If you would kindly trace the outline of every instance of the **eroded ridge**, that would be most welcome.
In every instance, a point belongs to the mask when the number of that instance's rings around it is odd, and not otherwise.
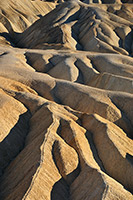
[[[132,1],[125,2],[116,0],[110,3],[110,1],[83,1],[48,2],[27,0],[22,2],[3,1],[0,6],[0,94],[0,168],[0,200],[32,200],[36,199],[43,200],[115,200],[113,199],[122,200],[133,199],[132,195],[133,191],[133,148],[133,64],[132,53],[133,49],[132,36],[132,24],[133,20],[132,9]],[[18,19],[14,20],[17,15]]]

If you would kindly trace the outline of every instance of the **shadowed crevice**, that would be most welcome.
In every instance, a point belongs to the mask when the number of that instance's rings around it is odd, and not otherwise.
[[[54,200],[70,200],[70,194],[69,187],[66,182],[62,177],[60,180],[55,183],[52,189],[51,194],[51,198],[49,199]]]
[[[33,68],[38,72],[47,73],[48,71],[54,67],[50,59],[52,58],[49,58],[48,61],[50,62],[46,63],[46,62],[44,58],[43,59],[43,54],[35,53],[27,52],[24,54],[27,61],[28,66],[29,65]]]
[[[93,140],[93,134],[91,132],[87,131],[86,131],[85,135],[87,139],[89,144],[94,158],[97,163],[102,171],[105,173],[106,173],[106,171],[103,164],[101,159],[100,158],[98,154],[98,152]]]
[[[26,146],[24,142],[21,152],[18,152],[10,164],[8,168],[6,168],[3,174],[0,179],[0,200],[10,199],[10,195],[12,195],[13,196],[15,200],[19,200],[26,199],[29,194],[31,191],[36,179],[37,178],[42,166],[42,164],[44,160],[44,147],[48,136],[44,135],[47,133],[47,127],[49,127],[50,126],[52,122],[52,118],[49,112],[49,110],[47,114],[47,119],[49,122],[47,126],[39,133],[41,134],[36,133],[36,137],[33,136],[34,132],[34,131],[30,130],[30,133],[28,130],[29,134],[28,137],[30,137],[33,139],[28,139],[28,141],[26,141]],[[21,123],[20,122],[22,119],[15,125],[14,129],[13,127],[14,134],[15,132],[17,136],[17,130],[16,126],[18,126],[19,127]],[[25,123],[23,123],[21,129],[24,135],[25,132],[24,127],[25,127]],[[38,141],[37,145],[33,144],[37,139]],[[18,188],[22,192],[17,192]],[[43,106],[40,110],[42,109],[42,111],[44,107]],[[11,141],[14,143],[14,140]],[[28,125],[28,129],[29,131],[29,127]],[[19,139],[22,140],[22,138]],[[29,155],[29,157],[26,156]],[[44,118],[45,120],[45,115]],[[31,124],[31,119],[30,122]]]
[[[78,176],[81,170],[80,169],[80,163],[79,161],[77,168],[67,175],[66,174],[66,179],[63,178],[63,177],[58,181],[55,183],[52,189],[51,194],[51,200],[69,200],[71,199],[70,194],[70,187],[71,185]],[[56,158],[54,152],[55,151],[54,148],[56,148],[58,141],[55,141],[52,147],[52,156],[55,164],[61,176],[62,176],[62,174],[56,161]]]
[[[121,111],[121,118],[114,122],[114,124],[115,124],[123,130],[126,134],[128,138],[133,139],[133,130],[132,132],[133,128],[132,124],[130,120],[127,116],[125,112],[120,108],[121,107],[117,105],[114,101],[115,100],[111,100],[114,105]]]
[[[74,64],[77,68],[79,72],[79,76],[78,76],[76,81],[75,82],[82,84],[84,84],[84,78],[83,74],[81,70],[78,66],[77,63],[77,59],[74,63]]]
[[[20,115],[18,121],[15,126],[14,126],[6,137],[0,144],[0,174],[1,176],[4,172],[4,170],[10,163],[21,151],[24,148],[25,142],[26,137],[29,131],[29,120],[31,116],[30,112],[28,111],[23,114]]]
[[[127,153],[126,155],[126,159],[133,165],[133,156]],[[132,190],[132,192],[133,192],[133,191]]]
[[[12,39],[12,38],[9,33],[3,32],[1,34],[0,32],[0,37],[6,38],[5,39],[6,41],[10,43],[12,47],[15,47],[15,45]]]

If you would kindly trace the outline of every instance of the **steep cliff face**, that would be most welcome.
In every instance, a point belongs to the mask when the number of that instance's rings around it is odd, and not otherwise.
[[[132,195],[133,189],[133,140],[133,61],[132,57],[133,53],[132,29],[133,23],[133,16],[132,12],[133,6],[132,1],[125,2],[125,1],[72,1],[59,2],[41,1],[37,0],[7,1],[0,1],[0,200],[20,200],[22,199],[31,200],[122,200],[133,199]]]

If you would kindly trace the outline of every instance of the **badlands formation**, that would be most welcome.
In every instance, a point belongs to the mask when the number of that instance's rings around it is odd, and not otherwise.
[[[133,34],[132,30],[133,26],[133,0],[86,0],[82,1],[74,0],[65,1],[13,0],[0,0],[0,141],[0,200],[114,200],[132,200],[133,186],[133,73]]]

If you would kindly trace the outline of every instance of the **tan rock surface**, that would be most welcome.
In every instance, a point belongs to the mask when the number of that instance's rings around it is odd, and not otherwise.
[[[4,0],[0,2],[0,200],[77,200],[128,200],[133,199],[132,195],[133,191],[133,130],[133,61],[132,57],[133,48],[132,33],[133,17],[132,10],[133,6],[132,1],[125,2],[124,0],[105,1],[101,0],[97,1],[70,1],[50,2],[36,0],[34,1],[28,0],[6,1]]]

